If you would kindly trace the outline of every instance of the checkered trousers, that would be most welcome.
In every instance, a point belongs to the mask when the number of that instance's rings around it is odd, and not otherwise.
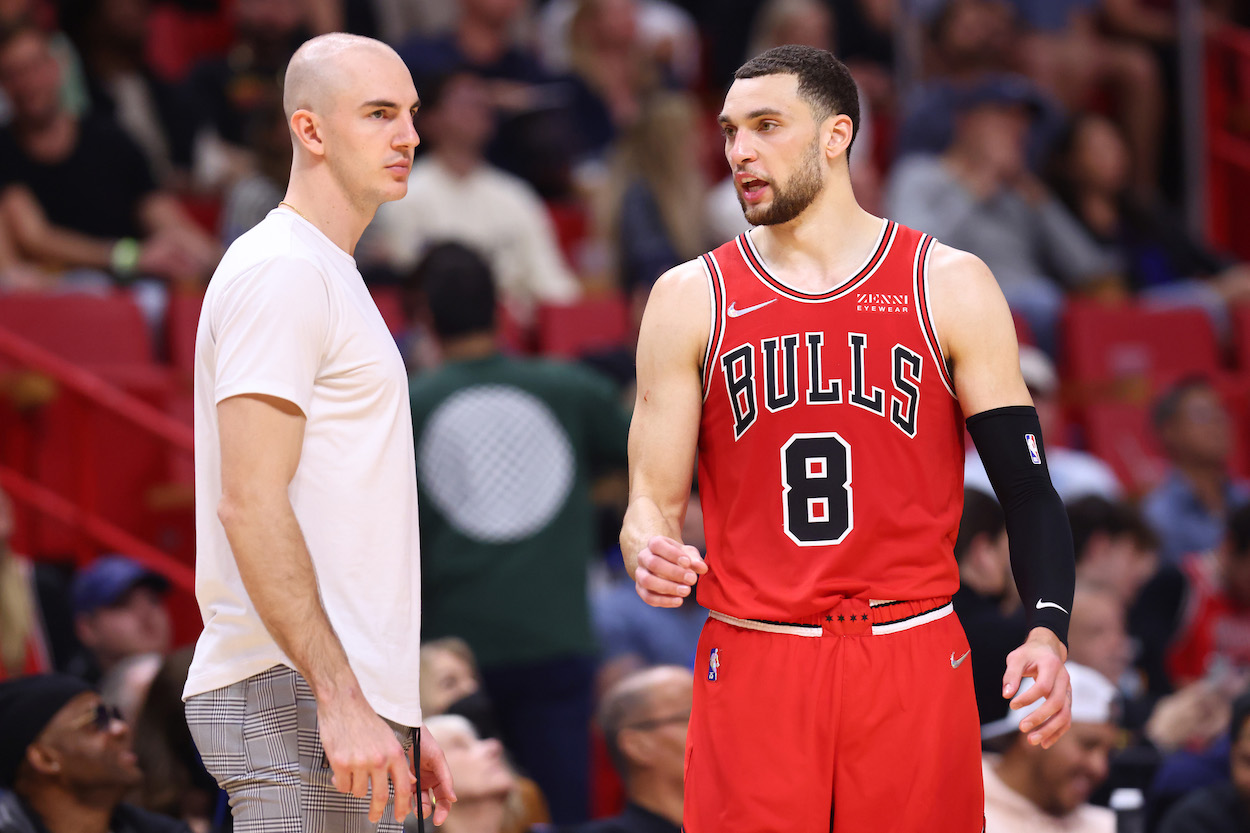
[[[279,665],[232,685],[192,697],[186,703],[187,723],[206,768],[228,794],[236,833],[372,833],[374,827],[368,820],[369,800],[338,792],[332,785],[332,772],[319,736],[315,699],[306,680],[293,669]],[[400,833],[402,826],[394,819],[393,803],[388,803],[383,818],[376,828],[379,833]],[[411,749],[411,732],[391,724],[405,749]]]

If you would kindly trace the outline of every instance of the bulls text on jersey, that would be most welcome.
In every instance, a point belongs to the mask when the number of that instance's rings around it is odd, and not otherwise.
[[[802,399],[808,405],[849,405],[869,411],[887,419],[906,436],[915,438],[924,360],[921,355],[902,344],[892,345],[890,394],[865,377],[866,353],[870,348],[868,335],[848,331],[843,363],[838,361],[834,344],[828,343],[824,331],[764,338],[759,344],[746,343],[722,353],[719,363],[734,418],[734,439],[740,439],[759,418],[761,401],[765,411],[776,413],[792,408]],[[806,364],[803,390],[799,386],[800,364]],[[800,341],[804,344],[805,362],[800,359]]]

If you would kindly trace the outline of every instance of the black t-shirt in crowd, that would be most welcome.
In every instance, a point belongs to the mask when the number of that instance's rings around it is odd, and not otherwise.
[[[11,128],[0,130],[0,189],[12,184],[23,184],[31,190],[52,224],[89,235],[110,238],[142,236],[138,215],[139,204],[157,186],[141,149],[115,124],[100,118],[82,120],[77,144],[65,159],[52,164],[32,159],[20,146]]]

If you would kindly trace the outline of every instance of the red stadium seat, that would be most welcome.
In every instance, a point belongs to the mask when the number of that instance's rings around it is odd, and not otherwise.
[[[128,295],[117,293],[102,297],[83,294],[51,295],[36,293],[6,295],[0,302],[0,326],[78,364],[98,365],[154,362],[154,350],[146,323],[139,309]]]
[[[628,305],[623,295],[613,294],[589,298],[567,305],[546,305],[539,308],[537,316],[539,352],[545,355],[571,358],[626,345],[630,327]]]
[[[187,380],[192,378],[194,370],[194,352],[197,329],[204,296],[202,292],[176,292],[171,295],[166,318],[166,333],[168,354],[174,369]]]
[[[1065,312],[1062,335],[1062,356],[1066,379],[1084,389],[1099,388],[1110,389],[1130,384],[1141,384],[1147,393],[1157,390],[1166,380],[1193,373],[1216,374],[1219,370],[1219,349],[1211,323],[1204,312],[1194,309],[1149,309],[1130,304],[1111,306],[1089,302],[1071,301]]]
[[[1250,302],[1234,307],[1232,311],[1234,332],[1235,362],[1238,369],[1243,373],[1250,374]]]
[[[1085,408],[1084,419],[1087,442],[1090,452],[1101,458],[1111,466],[1119,479],[1132,494],[1143,494],[1159,483],[1167,469],[1168,463],[1154,436],[1150,422],[1149,405],[1142,403],[1105,401],[1090,404]]]

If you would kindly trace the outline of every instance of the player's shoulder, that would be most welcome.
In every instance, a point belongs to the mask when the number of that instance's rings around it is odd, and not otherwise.
[[[927,277],[927,290],[933,304],[935,314],[940,318],[955,316],[961,318],[978,315],[1003,303],[1001,290],[992,272],[983,260],[972,253],[935,241],[928,259]]]
[[[931,253],[928,260],[928,276],[931,284],[936,281],[948,284],[966,282],[978,283],[987,280],[994,281],[993,275],[983,260],[970,252],[934,240]]]
[[[655,283],[649,296],[649,305],[653,301],[669,304],[687,304],[697,302],[707,305],[710,291],[706,269],[701,258],[695,258],[672,267],[660,276]]]
[[[301,238],[299,225],[275,211],[232,243],[222,257],[209,284],[209,295],[225,293],[253,284],[264,284],[270,291],[280,291],[285,285],[296,287],[310,283],[327,284],[326,264],[313,253],[318,249]]]

